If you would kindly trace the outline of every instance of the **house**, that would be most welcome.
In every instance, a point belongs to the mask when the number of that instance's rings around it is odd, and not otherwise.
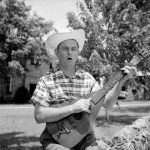
[[[2,100],[3,100],[10,103],[12,102],[17,90],[23,85],[23,76],[19,75],[18,71],[13,69],[12,68],[8,74],[4,80],[4,78],[0,78],[0,104]],[[35,89],[37,83],[40,77],[46,73],[50,68],[50,64],[45,62],[42,62],[37,65],[30,60],[28,60],[26,66],[27,64],[28,72],[26,74],[24,82],[25,87],[28,91],[30,96],[32,95]]]

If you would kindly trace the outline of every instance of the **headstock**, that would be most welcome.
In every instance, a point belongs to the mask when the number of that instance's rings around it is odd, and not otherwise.
[[[150,55],[150,49],[149,49],[144,48],[140,50],[139,53],[140,54],[145,58]]]
[[[144,48],[140,50],[137,54],[133,56],[133,58],[130,62],[130,64],[135,65],[136,65],[145,58],[149,56],[150,54],[150,49],[146,49]]]

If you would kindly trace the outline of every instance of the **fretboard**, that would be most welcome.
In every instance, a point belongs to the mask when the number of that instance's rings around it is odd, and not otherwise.
[[[123,77],[124,76],[122,72],[120,71],[116,73],[115,73],[113,77],[111,77],[107,83],[106,83],[102,89],[100,89],[97,91],[92,95],[92,100],[90,101],[94,103],[93,104],[97,105],[101,100],[108,92],[110,90],[114,87],[116,83],[120,81]],[[129,63],[130,66],[134,66],[138,64],[138,63],[144,59],[145,58],[140,55],[140,54],[136,54],[138,55],[135,55],[131,61]]]

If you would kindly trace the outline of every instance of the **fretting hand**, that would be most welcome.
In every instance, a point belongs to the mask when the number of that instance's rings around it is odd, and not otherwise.
[[[125,77],[123,78],[127,79],[125,80],[135,77],[133,76],[137,74],[137,69],[135,67],[131,66],[126,66],[121,69],[125,75]]]

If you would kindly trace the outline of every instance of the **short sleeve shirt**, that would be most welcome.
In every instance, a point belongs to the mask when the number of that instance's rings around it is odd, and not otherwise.
[[[38,82],[35,90],[31,99],[31,101],[33,104],[38,103],[41,105],[45,107],[49,107],[53,105],[54,104],[60,104],[64,102],[64,101],[68,101],[75,100],[81,98],[90,93],[98,90],[100,87],[98,83],[91,74],[83,70],[77,70],[75,74],[71,79],[62,72],[59,67],[56,68],[48,72],[47,74],[40,78],[39,82]]]

